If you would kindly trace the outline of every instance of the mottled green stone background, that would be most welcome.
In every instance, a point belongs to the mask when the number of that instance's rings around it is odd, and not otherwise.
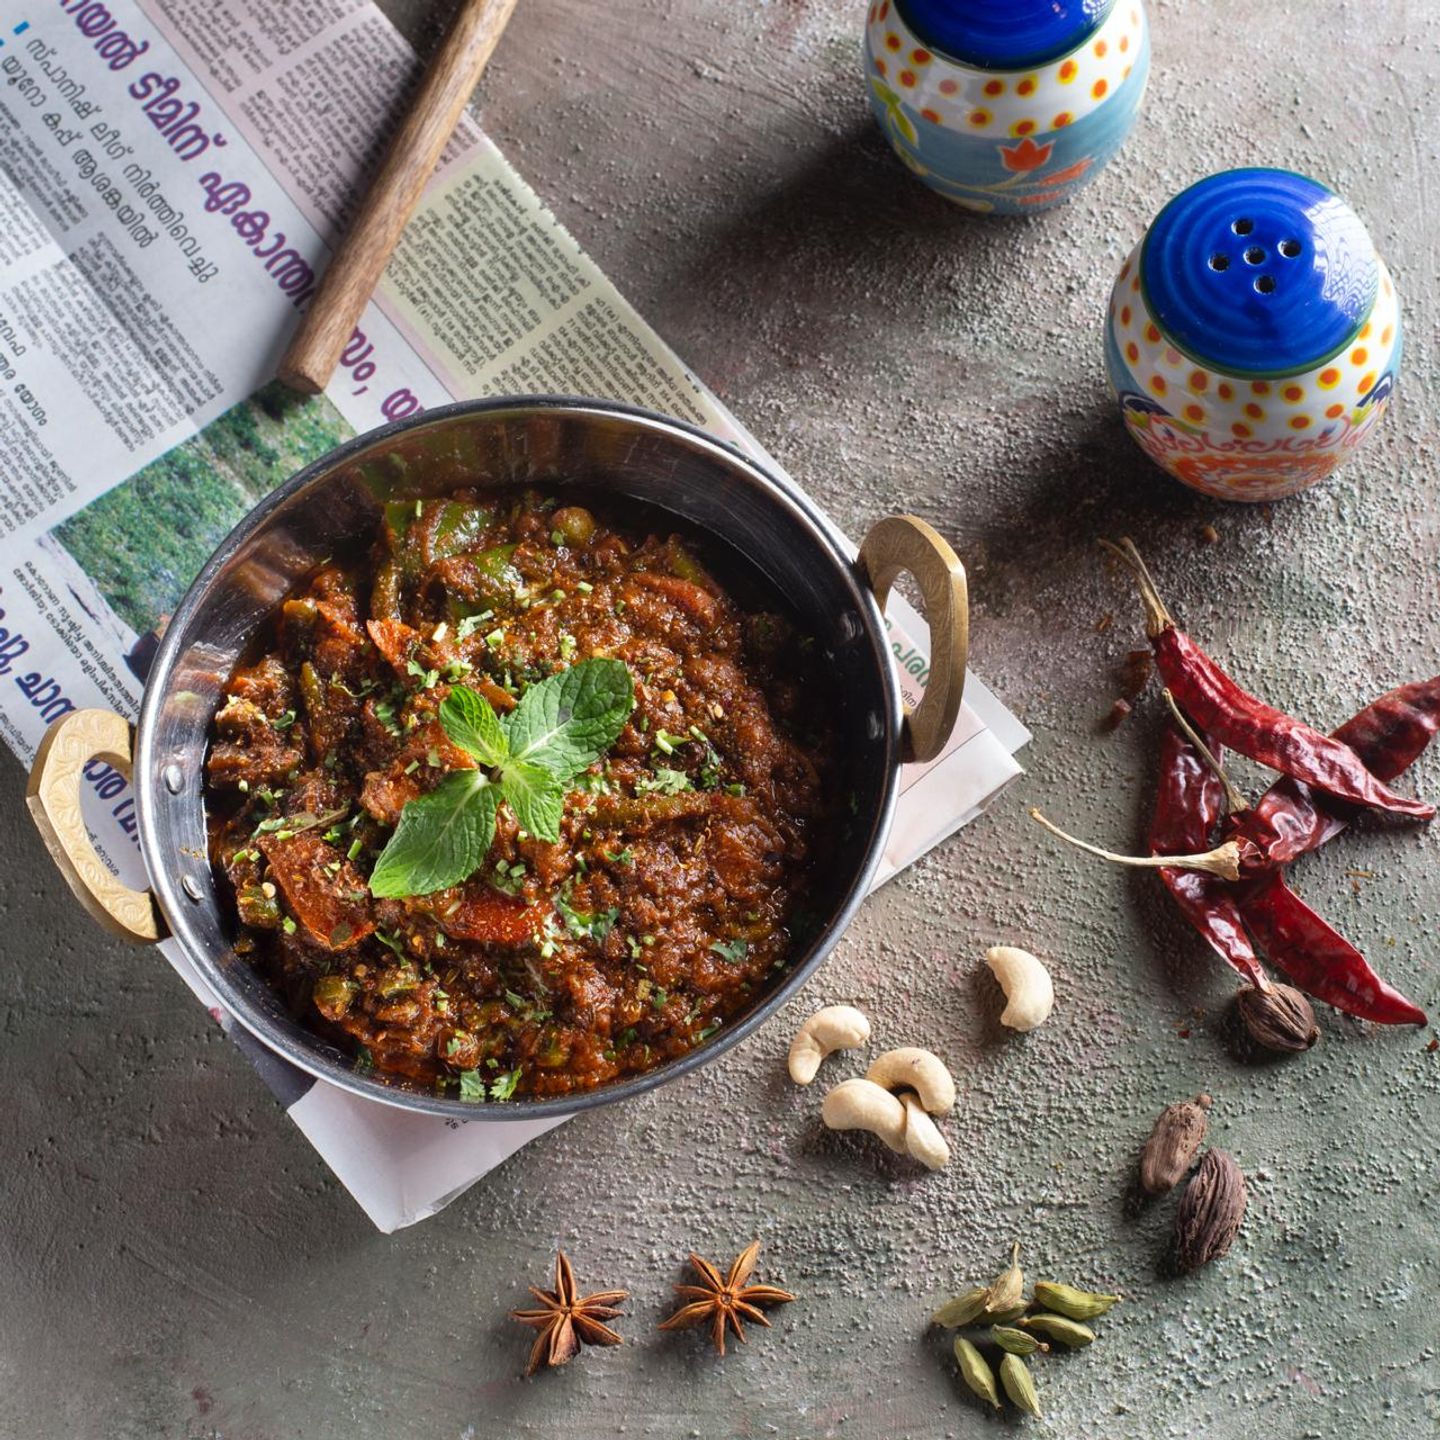
[[[1017,223],[976,223],[931,197],[894,162],[869,120],[856,66],[864,0],[524,0],[483,89],[486,121],[510,156],[641,310],[852,534],[889,510],[914,509],[954,536],[972,572],[975,665],[1035,730],[1027,777],[994,812],[873,899],[799,1007],[717,1066],[629,1108],[590,1115],[536,1142],[438,1218],[390,1239],[377,1235],[161,959],[102,940],[71,902],[23,814],[21,767],[0,762],[0,1138],[5,1168],[0,1244],[0,1433],[26,1440],[591,1436],[969,1437],[1011,1430],[968,1399],[924,1318],[940,1296],[997,1267],[1016,1236],[1036,1271],[1120,1288],[1129,1296],[1089,1351],[1036,1366],[1048,1414],[1031,1432],[1072,1439],[1421,1440],[1439,1431],[1440,1061],[1419,1032],[1378,1032],[1328,1013],[1316,1051],[1280,1065],[1242,1065],[1225,1043],[1229,982],[1151,882],[1061,855],[1023,816],[1029,802],[1117,846],[1140,843],[1159,719],[1153,696],[1116,735],[1099,731],[1139,625],[1131,596],[1098,562],[1093,537],[1128,530],[1142,542],[1182,618],[1252,684],[1329,729],[1382,687],[1437,670],[1436,206],[1440,11],[1433,3],[1152,2],[1155,71],[1141,127],[1118,163],[1066,211]],[[1101,314],[1114,270],[1164,198],[1209,170],[1252,161],[1294,166],[1334,184],[1367,220],[1398,281],[1409,333],[1399,399],[1363,458],[1317,491],[1270,509],[1227,508],[1181,492],[1141,460],[1109,414],[1101,368]],[[961,1084],[951,1169],[932,1177],[819,1127],[818,1095],[789,1086],[779,1056],[802,1007],[844,997],[865,1007],[883,1041],[927,1043],[949,1059]],[[1440,832],[1366,825],[1304,864],[1299,887],[1413,996],[1439,1010]],[[1134,1215],[1126,1202],[1136,1152],[1158,1107],[1204,1087],[1214,1093],[1213,1133],[1251,1177],[1251,1213],[1230,1259],[1184,1281],[1162,1275],[1172,1203]],[[767,1276],[803,1297],[721,1364],[692,1336],[654,1335],[687,1247],[726,1257],[758,1233]],[[633,1288],[626,1344],[525,1384],[525,1335],[503,1319],[562,1242],[585,1280]],[[1002,1033],[979,956],[998,939],[1029,945],[1052,964],[1059,999],[1052,1022],[1026,1039]],[[392,0],[388,8],[425,49],[448,5]],[[1429,756],[1414,780],[1440,797],[1440,757]]]

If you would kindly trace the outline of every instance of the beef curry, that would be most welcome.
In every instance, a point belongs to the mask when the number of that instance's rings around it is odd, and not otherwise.
[[[236,947],[279,990],[303,1022],[388,1079],[474,1100],[564,1095],[644,1072],[689,1051],[743,1011],[790,965],[837,829],[835,713],[819,655],[776,604],[742,606],[683,537],[611,525],[595,510],[534,493],[465,493],[386,506],[373,546],[353,560],[323,564],[287,601],[225,686],[206,769],[211,859],[234,900]],[[570,751],[559,769],[524,724],[565,677],[623,682],[602,747]],[[429,833],[426,878],[394,862],[452,792],[463,823]],[[502,748],[494,753],[455,718],[467,717]],[[474,852],[455,864],[457,831]],[[550,808],[530,808],[535,782]]]

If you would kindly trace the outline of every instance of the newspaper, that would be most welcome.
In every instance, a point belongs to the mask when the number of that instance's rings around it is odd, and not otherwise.
[[[49,723],[74,708],[105,705],[133,717],[165,618],[213,548],[256,501],[294,471],[350,436],[456,398],[553,391],[635,402],[698,424],[748,451],[779,476],[775,462],[634,312],[469,118],[462,122],[324,396],[297,397],[272,382],[279,355],[417,78],[409,45],[367,0],[0,0],[0,732],[27,763]],[[529,1139],[558,1122],[444,1122],[365,1101],[294,1071],[233,1024],[174,942],[163,943],[167,958],[248,1055],[289,1113],[381,1230],[390,1231],[433,1213]],[[1012,756],[1029,734],[972,675],[962,718],[944,755],[925,767],[909,767],[880,879],[888,878],[978,813],[1020,769]],[[126,777],[98,759],[86,769],[85,813],[102,855],[129,884],[144,886],[132,790]],[[897,596],[888,622],[906,700],[917,702],[929,669],[921,618]]]

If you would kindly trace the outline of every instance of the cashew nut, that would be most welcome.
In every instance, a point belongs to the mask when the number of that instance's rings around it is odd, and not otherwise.
[[[908,1154],[933,1170],[942,1168],[949,1162],[950,1152],[948,1144],[915,1095],[907,1092],[900,1096],[905,1114],[905,1143]]]
[[[902,1088],[915,1090],[925,1110],[932,1114],[946,1114],[953,1108],[956,1096],[954,1081],[945,1065],[932,1052],[914,1047],[904,1047],[883,1053],[871,1064],[865,1078],[891,1091]]]
[[[821,1114],[824,1125],[833,1130],[859,1129],[874,1133],[890,1148],[898,1153],[905,1153],[906,1114],[901,1102],[886,1089],[866,1079],[853,1078],[842,1082],[829,1091],[822,1102]]]
[[[788,1070],[791,1078],[796,1084],[807,1085],[812,1082],[823,1059],[834,1050],[857,1048],[870,1039],[870,1025],[867,1018],[858,1010],[846,1004],[821,1008],[803,1024],[791,1043],[788,1058]]]
[[[1051,977],[1042,963],[1029,952],[1010,946],[995,946],[987,951],[985,958],[1006,996],[1007,1006],[999,1018],[1002,1024],[1021,1032],[1033,1030],[1048,1018],[1053,1008],[1054,995]]]

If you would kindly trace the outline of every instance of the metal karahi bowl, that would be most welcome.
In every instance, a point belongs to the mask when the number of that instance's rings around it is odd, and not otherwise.
[[[453,1118],[528,1119],[574,1113],[644,1093],[710,1062],[750,1034],[796,993],[828,956],[866,893],[882,854],[896,802],[901,760],[938,754],[953,727],[963,688],[967,625],[964,573],[949,546],[922,521],[898,516],[877,523],[855,559],[844,539],[805,496],[729,446],[692,427],[646,411],[591,400],[524,396],[456,404],[359,436],[300,472],[252,510],[219,547],[174,612],[154,661],[134,737],[133,764],[141,847],[152,890],[123,888],[98,860],[79,815],[80,768],[95,754],[124,765],[132,742],[124,718],[107,711],[78,711],[56,722],[37,755],[30,786],[30,807],[65,877],[90,912],[115,933],[144,942],[172,934],[225,1006],[267,1047],[305,1072],[359,1095],[412,1111]],[[577,1094],[477,1105],[356,1071],[352,1058],[305,1027],[233,946],[234,920],[208,863],[203,769],[221,689],[241,654],[280,601],[324,559],[372,532],[384,501],[442,495],[461,487],[518,486],[597,493],[621,513],[628,498],[652,524],[666,512],[702,534],[712,555],[758,577],[790,606],[823,650],[841,696],[840,741],[853,805],[836,863],[808,902],[820,921],[774,985],[694,1051],[645,1073]],[[932,627],[935,653],[925,700],[911,716],[904,713],[881,609],[894,578],[906,570],[918,579]]]

